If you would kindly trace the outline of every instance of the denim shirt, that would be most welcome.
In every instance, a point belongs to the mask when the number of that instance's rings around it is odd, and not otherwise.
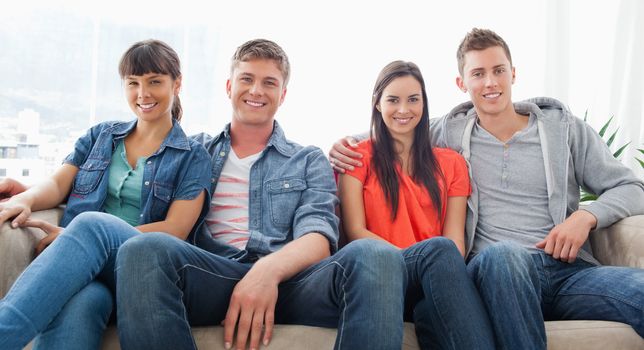
[[[142,187],[139,224],[163,221],[173,200],[187,200],[194,199],[205,189],[207,193],[200,216],[193,230],[197,228],[207,213],[209,206],[210,198],[208,194],[210,189],[210,158],[202,145],[188,138],[175,120],[173,126],[157,151],[149,157],[145,163]],[[79,167],[60,226],[66,227],[76,215],[86,211],[103,211],[104,202],[108,192],[109,167],[114,149],[120,140],[125,138],[136,126],[136,120],[128,122],[103,122],[89,129],[87,134],[77,140],[74,151],[65,158],[64,163]]]
[[[250,170],[249,187],[249,239],[245,250],[241,250],[213,239],[205,224],[192,239],[194,244],[218,255],[241,261],[252,261],[278,250],[291,241],[311,232],[317,232],[327,237],[332,253],[337,249],[339,220],[335,213],[335,208],[338,202],[332,169],[323,153],[319,148],[311,146],[303,147],[286,139],[278,123],[274,122],[273,132],[266,147]],[[212,192],[213,194],[225,162],[231,150],[230,123],[222,132],[214,138],[206,134],[195,135],[193,138],[204,145],[212,157]]]

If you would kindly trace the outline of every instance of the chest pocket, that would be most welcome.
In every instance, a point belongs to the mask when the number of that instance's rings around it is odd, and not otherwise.
[[[173,201],[174,197],[174,188],[172,184],[165,183],[155,182],[152,189],[152,201],[151,205],[150,218],[151,222],[163,220],[166,218],[169,208]]]
[[[306,188],[306,182],[302,179],[278,179],[266,182],[269,198],[269,203],[272,221],[275,225],[284,227],[292,225],[294,214],[300,201],[301,194]]]
[[[73,189],[74,192],[80,194],[87,194],[95,190],[102,178],[105,171],[109,165],[109,161],[100,159],[89,159],[81,165],[75,179]]]

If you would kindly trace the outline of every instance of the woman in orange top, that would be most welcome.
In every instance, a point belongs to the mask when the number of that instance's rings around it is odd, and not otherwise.
[[[405,297],[405,319],[414,321],[419,342],[422,348],[459,349],[494,349],[493,335],[486,311],[473,283],[468,277],[463,257],[466,204],[470,189],[467,166],[463,158],[452,150],[431,147],[426,91],[423,78],[417,66],[412,62],[394,61],[383,68],[376,82],[372,97],[371,136],[359,145],[357,151],[363,154],[363,166],[339,176],[339,189],[344,229],[349,240],[368,238],[385,240],[401,249],[407,268],[407,293]]]

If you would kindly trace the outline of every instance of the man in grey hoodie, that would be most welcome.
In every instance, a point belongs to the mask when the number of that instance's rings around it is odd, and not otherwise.
[[[575,116],[559,101],[549,98],[536,98],[516,103],[511,101],[511,88],[516,76],[509,49],[503,38],[490,30],[474,29],[462,41],[457,52],[459,72],[457,87],[470,95],[470,101],[459,105],[444,117],[434,120],[431,125],[433,141],[438,147],[449,147],[461,153],[468,162],[472,184],[466,227],[469,272],[477,286],[491,318],[498,347],[504,349],[546,349],[544,320],[571,319],[587,319],[619,321],[630,325],[644,338],[644,269],[602,266],[593,258],[587,239],[591,229],[608,226],[625,217],[644,213],[644,183],[630,170],[613,157],[607,146],[592,128]],[[336,171],[360,164],[350,146],[354,143],[352,137],[337,142],[329,154]],[[579,209],[579,186],[599,195],[598,201]]]

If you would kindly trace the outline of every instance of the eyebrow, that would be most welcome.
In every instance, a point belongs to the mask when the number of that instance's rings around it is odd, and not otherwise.
[[[241,72],[240,71],[239,76],[246,76],[250,77],[255,78],[255,75],[251,73],[247,72]],[[262,79],[265,80],[279,81],[279,79],[275,77],[269,76]]]

